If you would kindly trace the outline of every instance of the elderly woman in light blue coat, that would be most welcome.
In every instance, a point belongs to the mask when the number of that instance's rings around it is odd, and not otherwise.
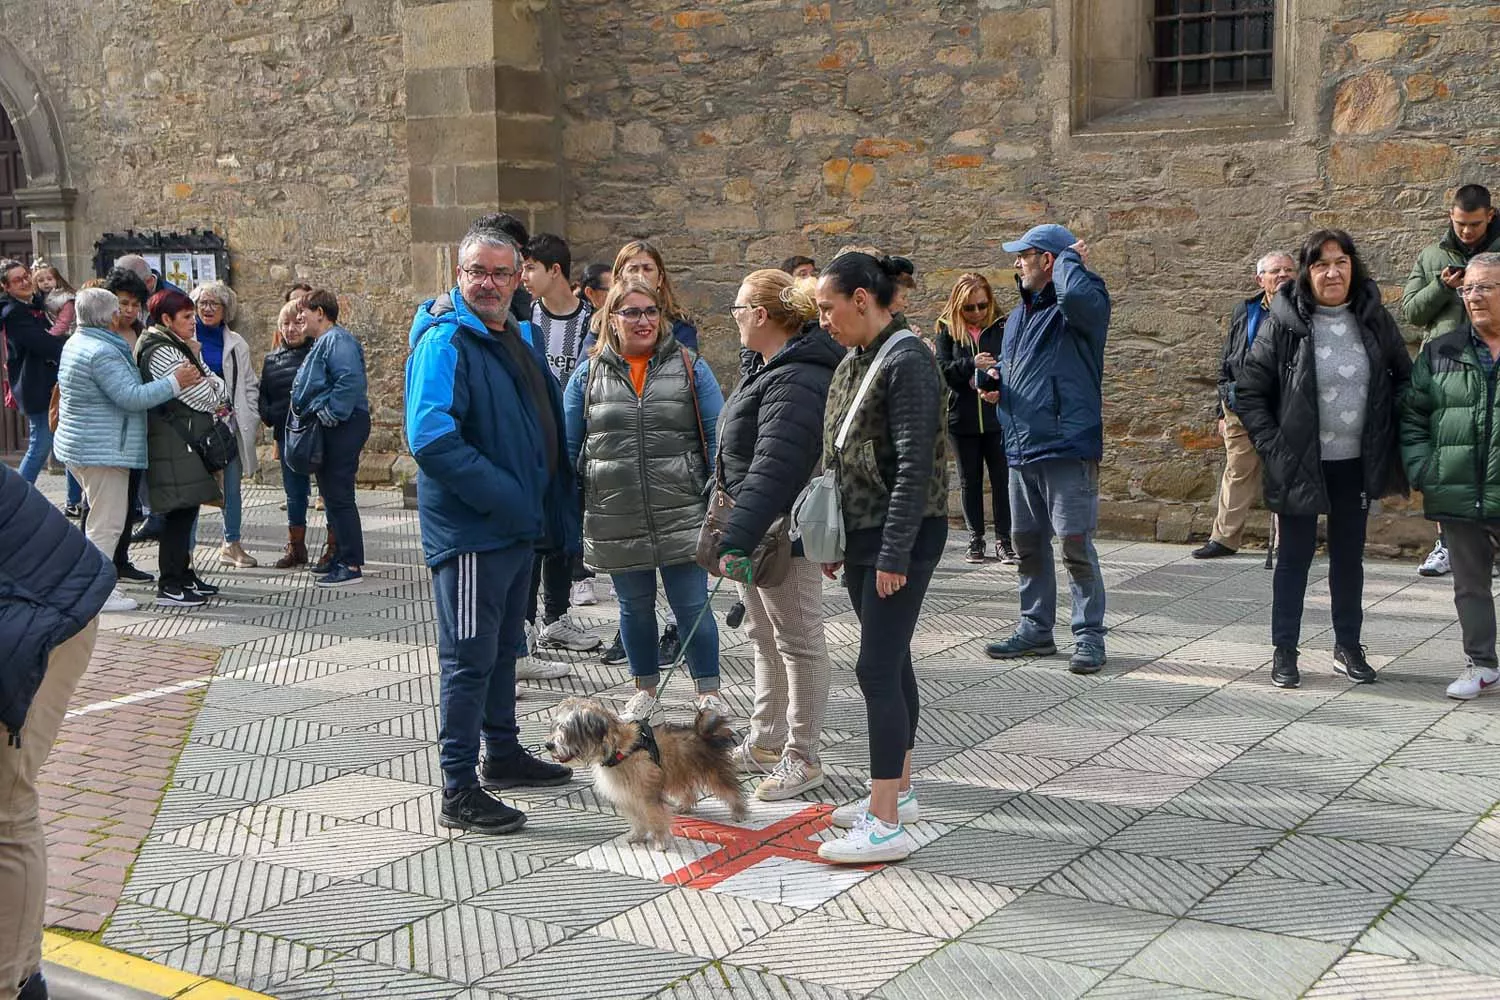
[[[198,368],[184,364],[164,378],[143,384],[133,354],[135,317],[122,314],[114,293],[95,287],[81,291],[74,302],[79,330],[63,348],[58,377],[60,404],[54,451],[83,487],[89,507],[86,535],[110,559],[128,515],[130,470],[145,468],[147,461],[146,411],[171,399],[203,378]],[[115,590],[104,609],[110,611],[132,610],[136,603]]]

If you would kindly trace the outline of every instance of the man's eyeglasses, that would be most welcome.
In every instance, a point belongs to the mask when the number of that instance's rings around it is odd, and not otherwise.
[[[634,324],[644,320],[655,322],[660,316],[660,310],[655,306],[644,308],[629,308],[615,311],[614,315],[621,318],[628,324]]]
[[[1015,255],[1017,259],[1023,260],[1035,257],[1039,258],[1046,255],[1047,252],[1034,249],[1030,249],[1020,252]]]
[[[1500,284],[1494,283],[1478,283],[1469,285],[1465,285],[1456,290],[1462,298],[1479,298],[1488,296],[1500,288]]]
[[[487,281],[499,286],[508,283],[516,278],[518,272],[508,268],[502,268],[491,272],[481,268],[460,268],[461,272],[477,285],[482,285]]]
[[[991,307],[991,302],[977,303],[967,303],[962,305],[961,309],[963,313],[980,315],[988,311]]]

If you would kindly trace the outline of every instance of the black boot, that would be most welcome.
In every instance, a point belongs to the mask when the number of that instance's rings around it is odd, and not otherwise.
[[[1279,647],[1275,649],[1271,677],[1273,685],[1282,688],[1297,688],[1300,684],[1300,674],[1298,668],[1298,649]]]
[[[504,759],[484,758],[480,769],[481,783],[485,788],[498,790],[520,787],[549,787],[567,784],[572,779],[573,771],[569,767],[536,758],[522,751],[512,757]]]
[[[1373,683],[1376,679],[1376,672],[1368,663],[1362,646],[1336,646],[1334,657],[1334,668],[1336,672],[1342,674],[1354,683]]]
[[[510,833],[520,829],[526,823],[526,814],[499,801],[477,786],[471,786],[454,792],[444,791],[439,824],[446,828],[495,835]]]
[[[48,1000],[49,994],[46,982],[42,973],[38,971],[21,984],[16,1000]]]

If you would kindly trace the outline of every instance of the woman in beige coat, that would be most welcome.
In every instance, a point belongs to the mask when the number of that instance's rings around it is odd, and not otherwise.
[[[258,379],[246,340],[228,326],[237,313],[237,297],[227,284],[216,280],[199,286],[190,294],[197,310],[197,338],[202,347],[202,359],[215,374],[219,375],[228,389],[238,431],[239,457],[223,471],[224,509],[224,544],[219,555],[220,564],[242,568],[256,567],[257,561],[241,547],[241,480],[254,476],[258,468],[256,439],[259,423],[257,407]]]

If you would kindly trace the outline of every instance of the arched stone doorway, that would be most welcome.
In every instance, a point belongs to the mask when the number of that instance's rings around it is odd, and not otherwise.
[[[0,35],[0,240],[6,241],[7,251],[24,236],[25,242],[17,256],[24,259],[34,250],[54,261],[76,283],[86,276],[78,269],[84,266],[87,253],[79,254],[70,238],[69,225],[74,195],[59,119],[43,82],[12,43]]]
[[[32,251],[32,236],[21,201],[16,197],[16,192],[26,186],[26,177],[20,143],[7,115],[0,114],[0,257],[22,259]]]

